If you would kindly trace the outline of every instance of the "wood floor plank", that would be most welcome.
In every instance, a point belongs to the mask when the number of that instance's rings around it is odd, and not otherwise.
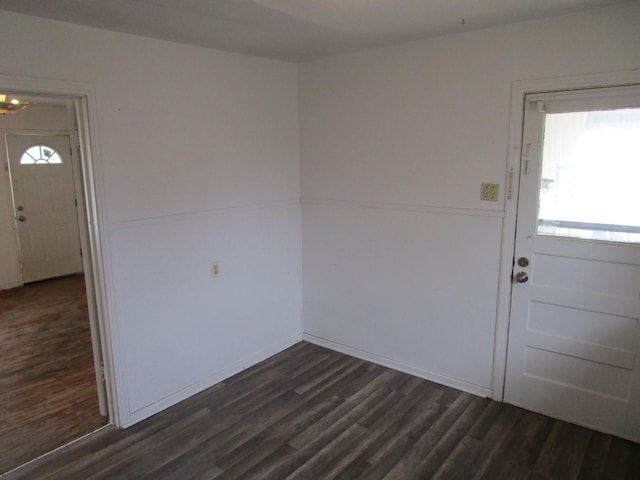
[[[441,467],[433,478],[449,478],[454,477],[471,479],[481,477],[483,472],[491,463],[500,449],[504,440],[510,437],[510,433],[520,417],[521,411],[509,405],[500,404],[499,415],[495,417],[490,428],[479,438],[475,435],[479,432],[475,429],[477,422],[473,426],[467,436],[470,447],[467,449],[460,445],[456,449],[446,461],[447,467]],[[492,401],[490,406],[496,403]]]
[[[345,401],[332,411],[304,431],[298,434],[296,438],[289,442],[294,447],[298,449],[308,448],[322,443],[345,430],[352,424],[357,422],[371,408],[386,396],[386,391],[381,389],[370,392],[368,396],[362,399],[357,402]]]
[[[400,461],[384,478],[388,480],[400,478],[430,478],[425,471],[430,470],[432,475],[438,468],[450,452],[466,433],[477,417],[488,405],[488,401],[468,394],[462,394],[412,447]]]
[[[514,407],[510,407],[517,416],[517,420],[509,431],[501,434],[490,454],[484,459],[473,476],[472,479],[490,480],[498,478],[508,478],[514,476],[527,478],[531,471],[534,460],[528,461],[522,460],[523,456],[521,452],[527,450],[531,439],[540,427],[539,416]],[[500,404],[495,403],[497,412],[501,412]],[[537,459],[542,446],[535,453],[535,459]]]
[[[342,451],[339,461],[333,462],[332,466],[326,470],[326,477],[331,478],[340,476],[344,470],[353,472],[355,468],[350,465],[354,464],[369,467],[369,462],[363,462],[358,460],[377,439],[389,439],[386,435],[394,424],[398,424],[400,419],[405,417],[408,411],[412,411],[418,402],[427,402],[426,394],[422,396],[402,394],[398,391],[392,391],[380,402],[356,423],[366,429],[366,435],[355,445]]]
[[[0,291],[0,343],[2,350],[0,357],[0,474],[83,435],[100,428],[108,422],[100,415],[97,395],[85,284],[83,275],[73,275]]]
[[[260,461],[244,472],[237,475],[237,477],[231,477],[240,480],[261,480],[265,478],[279,465],[286,463],[295,453],[295,449],[288,444],[284,444],[274,451],[268,456]],[[232,475],[233,475],[233,472],[228,472]]]
[[[534,472],[546,477],[559,474],[561,478],[572,479],[576,478],[578,474],[593,431],[563,422],[557,421],[534,467]]]
[[[499,463],[498,454],[503,451],[507,441],[512,441],[515,439],[509,435],[518,423],[522,415],[522,410],[508,405],[502,405],[501,415],[495,419],[492,426],[482,438],[478,439],[480,445],[478,449],[473,451],[473,455],[469,453],[464,455],[465,460],[463,468],[459,465],[455,472],[459,475],[469,478],[481,478],[484,472],[493,462]]]
[[[119,479],[154,480],[262,480],[389,479],[398,480],[447,479],[536,480],[585,478],[620,479],[640,478],[640,445],[465,393],[303,342],[217,385],[126,430],[107,429],[10,474],[5,480],[108,480]]]
[[[150,457],[154,457],[156,452],[168,443],[175,443],[175,438],[197,426],[207,415],[207,410],[203,409],[193,414],[180,422],[169,425],[164,429],[154,433],[145,438],[145,442],[137,443],[130,443],[127,448],[119,448],[107,457],[103,457],[99,463],[83,463],[79,469],[72,471],[76,478],[82,478],[88,480],[104,478],[116,478],[120,476],[125,477],[127,469],[132,479],[139,475],[138,470],[148,463]],[[153,444],[153,449],[147,452],[144,449]]]
[[[626,473],[625,480],[631,480],[632,478],[637,480],[639,476],[637,472],[640,472],[640,449],[636,448],[632,443],[627,441],[627,443],[629,446],[629,454],[627,463],[626,468]]]
[[[605,467],[604,478],[608,480],[621,479],[626,477],[630,474],[627,470],[632,445],[627,441],[617,438],[612,438],[610,448],[609,454],[607,458],[607,462]],[[640,478],[640,475],[631,478]]]
[[[303,480],[311,478],[331,478],[335,476],[330,473],[333,468],[340,468],[340,461],[344,460],[344,452],[349,450],[367,434],[367,429],[361,426],[357,423],[353,423],[349,427],[328,443],[320,448],[318,452],[311,456],[303,465],[286,477],[287,480]]]
[[[368,479],[381,479],[404,457],[406,453],[424,434],[437,419],[446,412],[446,407],[435,403],[424,402],[416,405],[412,412],[404,415],[368,447],[356,461],[362,458],[366,459],[370,466],[357,478]]]
[[[578,480],[589,480],[603,478],[607,459],[611,445],[611,437],[601,433],[594,433],[591,437],[585,453],[584,458],[577,476]]]

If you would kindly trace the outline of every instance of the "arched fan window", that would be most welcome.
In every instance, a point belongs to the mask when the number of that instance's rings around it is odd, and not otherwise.
[[[52,148],[45,145],[35,145],[26,150],[22,155],[20,159],[20,164],[24,165],[41,164],[62,164],[62,159],[58,152]]]

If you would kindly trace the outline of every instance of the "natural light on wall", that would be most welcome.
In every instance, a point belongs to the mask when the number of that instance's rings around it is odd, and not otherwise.
[[[622,242],[640,242],[640,107],[617,110],[546,114],[543,150],[543,164],[540,185],[538,223],[537,234],[542,235],[565,236],[594,240]]]

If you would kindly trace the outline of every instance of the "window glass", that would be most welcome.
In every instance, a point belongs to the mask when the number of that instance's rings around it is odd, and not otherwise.
[[[20,160],[20,164],[24,165],[41,164],[62,164],[62,159],[57,151],[45,145],[37,145],[31,147],[24,152]]]
[[[543,148],[543,159],[539,195],[538,223],[537,232],[542,235],[567,236],[588,239],[623,242],[640,242],[640,107],[616,110],[546,114]]]

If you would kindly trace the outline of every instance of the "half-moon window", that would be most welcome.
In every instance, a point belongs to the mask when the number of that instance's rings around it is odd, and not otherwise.
[[[20,159],[20,164],[24,165],[43,164],[62,164],[62,159],[58,152],[52,148],[45,145],[37,145],[29,148],[23,153]]]

